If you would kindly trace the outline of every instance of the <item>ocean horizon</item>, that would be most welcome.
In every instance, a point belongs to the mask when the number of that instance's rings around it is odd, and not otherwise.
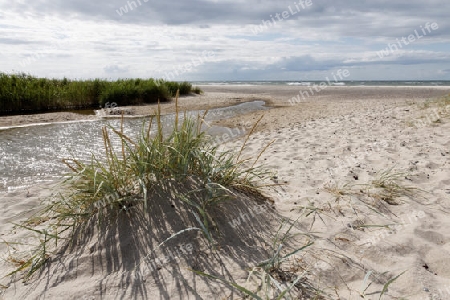
[[[249,85],[271,85],[302,86],[309,86],[318,85],[323,82],[327,83],[327,85],[338,86],[450,86],[450,81],[443,81],[435,80],[423,81],[425,80],[418,81],[414,81],[410,80],[406,81],[372,81],[368,80],[356,81],[334,81],[328,82],[324,80],[313,80],[297,81],[293,80],[279,81],[222,81],[189,81],[194,85],[240,85],[244,86]]]

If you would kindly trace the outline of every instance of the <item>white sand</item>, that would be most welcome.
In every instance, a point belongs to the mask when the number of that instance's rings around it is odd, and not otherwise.
[[[287,182],[282,188],[271,194],[280,213],[293,219],[298,217],[302,206],[313,206],[324,210],[310,228],[311,218],[302,219],[305,226],[318,235],[319,239],[308,257],[313,272],[330,291],[336,288],[336,293],[343,299],[358,299],[365,274],[372,271],[379,276],[380,282],[371,286],[366,293],[381,291],[382,285],[392,277],[406,271],[389,289],[389,295],[411,299],[427,299],[431,295],[437,299],[450,299],[450,257],[450,234],[448,230],[450,223],[450,150],[449,123],[450,107],[439,109],[447,118],[437,117],[436,109],[419,110],[411,105],[388,108],[367,105],[364,110],[327,118],[312,120],[272,131],[258,132],[249,142],[249,152],[256,153],[271,141],[276,141],[261,157],[270,168],[277,171],[277,181],[281,183]],[[388,169],[406,174],[400,179],[403,184],[423,191],[414,191],[413,198],[401,198],[396,206],[384,205],[378,210],[384,212],[384,216],[377,215],[359,200],[373,202],[365,195],[343,195],[340,199],[326,191],[323,187],[342,187],[348,183],[357,191],[377,177],[376,173]],[[351,227],[355,224],[377,225],[400,224],[389,229],[373,227],[356,230]],[[434,123],[439,118],[443,123]]]
[[[313,233],[315,244],[296,256],[297,263],[308,270],[307,279],[333,299],[358,299],[369,282],[374,282],[365,292],[365,299],[378,299],[380,291],[388,280],[404,272],[390,287],[384,299],[450,299],[450,153],[450,107],[431,106],[422,110],[421,105],[428,97],[449,94],[450,90],[426,88],[331,88],[304,102],[290,107],[286,102],[298,92],[298,87],[237,87],[225,94],[227,87],[206,87],[207,94],[197,99],[207,102],[208,97],[236,102],[258,98],[256,88],[260,90],[260,96],[278,108],[266,112],[259,129],[250,139],[244,155],[256,157],[266,144],[275,139],[274,143],[259,159],[276,174],[273,181],[284,184],[265,191],[273,200],[279,216],[270,210],[257,210],[255,203],[243,196],[243,205],[223,207],[227,210],[218,221],[223,230],[219,251],[213,252],[207,250],[198,233],[190,233],[156,254],[163,269],[156,272],[144,272],[145,276],[139,278],[133,277],[130,266],[143,258],[148,249],[177,231],[177,226],[169,228],[166,222],[151,224],[149,231],[133,235],[135,224],[107,235],[110,239],[104,244],[100,243],[94,234],[74,252],[54,256],[51,265],[25,285],[19,281],[3,291],[2,299],[170,299],[195,299],[196,295],[204,299],[240,298],[238,294],[222,284],[192,275],[188,268],[200,269],[206,272],[234,278],[239,283],[245,283],[248,268],[267,257],[269,236],[277,227],[276,220],[282,216],[300,220],[298,232]],[[12,227],[9,222],[23,220],[22,213],[33,207],[50,192],[43,186],[0,195],[3,209],[0,213],[0,228],[4,239],[26,238],[9,233]],[[409,196],[396,199],[397,206],[369,197],[366,186],[382,171],[402,172],[400,183],[417,189]],[[221,122],[238,126],[257,119],[261,112]],[[335,186],[353,194],[338,195],[330,192]],[[193,244],[189,254],[177,251],[181,245]],[[242,141],[229,142],[225,147],[238,149]],[[301,238],[293,242],[292,247],[301,247],[307,239]],[[235,228],[229,223],[238,220],[242,224]],[[4,262],[1,271],[11,269]],[[371,272],[366,286],[363,278]],[[133,249],[137,242],[143,249]],[[9,280],[3,279],[0,284],[7,285]],[[151,242],[145,243],[146,236],[150,236]],[[306,215],[312,208],[317,212]],[[387,228],[371,226],[392,225]],[[111,250],[100,246],[108,244]],[[177,217],[168,213],[167,218]],[[151,222],[160,222],[152,217]]]

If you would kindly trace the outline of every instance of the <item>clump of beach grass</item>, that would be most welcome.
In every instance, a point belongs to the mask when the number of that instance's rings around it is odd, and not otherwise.
[[[177,111],[171,129],[168,134],[162,123],[160,107],[149,121],[143,124],[142,129],[135,139],[124,134],[123,116],[120,129],[107,126],[102,128],[104,148],[105,153],[103,157],[92,156],[90,161],[81,161],[75,158],[63,160],[71,172],[62,184],[61,192],[45,202],[45,207],[35,215],[18,226],[39,234],[40,238],[39,245],[23,257],[10,259],[17,267],[10,275],[26,272],[23,279],[27,279],[43,266],[58,248],[59,241],[70,242],[74,233],[88,224],[94,217],[100,223],[107,224],[120,213],[127,213],[131,218],[136,210],[146,211],[150,201],[165,201],[160,197],[152,197],[162,189],[167,188],[175,194],[177,189],[172,189],[171,185],[186,186],[191,187],[174,197],[180,201],[176,205],[186,204],[198,222],[198,227],[193,228],[202,231],[209,242],[214,244],[214,237],[210,229],[215,217],[209,214],[209,208],[233,197],[237,191],[259,191],[258,182],[266,177],[268,173],[253,163],[250,167],[245,165],[249,160],[241,158],[242,149],[238,154],[232,151],[219,151],[219,145],[215,145],[202,129],[203,120],[205,115],[194,118],[179,114],[176,100]],[[114,143],[113,138],[118,142]]]
[[[203,91],[199,88],[201,87],[196,86],[198,87],[194,87],[192,91],[194,92],[192,93],[199,94],[203,94]]]
[[[434,99],[432,99],[428,100],[421,105],[422,110],[423,109],[427,109],[434,106],[440,108],[444,108],[449,106],[450,104],[450,94],[448,94],[448,95]]]
[[[407,175],[406,173],[402,172],[394,171],[392,168],[378,172],[375,179],[371,181],[367,188],[368,193],[371,197],[382,200],[391,205],[395,205],[399,204],[398,199],[402,197],[407,197],[411,198],[420,193],[420,189],[411,186],[407,186],[402,182]]]
[[[415,116],[412,116],[405,120],[405,126],[409,127],[413,127],[420,128],[430,126],[439,126],[444,123],[450,116],[450,94],[445,96],[437,98],[430,99],[420,104],[413,103],[409,105],[413,105],[420,110]]]
[[[379,209],[383,207],[385,203],[389,205],[399,205],[402,198],[406,198],[413,199],[422,196],[423,191],[417,188],[404,183],[405,178],[410,174],[396,170],[393,167],[377,172],[373,179],[366,183],[358,184],[351,183],[337,184],[339,183],[327,184],[324,186],[324,190],[335,197],[335,201],[346,200],[351,209],[355,211],[356,207],[352,203],[351,199],[356,199],[378,213],[380,213]]]

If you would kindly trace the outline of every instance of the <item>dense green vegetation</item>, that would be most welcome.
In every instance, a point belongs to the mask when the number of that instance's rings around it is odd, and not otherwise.
[[[168,100],[175,96],[178,89],[183,96],[192,92],[201,93],[198,88],[193,89],[191,84],[187,82],[170,82],[152,79],[123,79],[115,81],[108,81],[99,79],[78,81],[79,80],[38,78],[23,73],[11,75],[0,73],[0,115],[28,112],[51,111],[74,109],[96,108],[103,107],[107,103],[115,103],[120,106],[155,102]]]

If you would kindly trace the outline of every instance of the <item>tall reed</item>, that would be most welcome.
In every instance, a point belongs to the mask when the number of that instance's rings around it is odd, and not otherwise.
[[[104,107],[106,103],[115,103],[121,106],[148,103],[155,103],[159,100],[164,101],[169,100],[175,96],[177,89],[182,96],[193,92],[200,93],[199,89],[193,89],[191,84],[187,82],[173,82],[151,79],[122,79],[114,81],[109,81],[97,79],[89,80],[50,79],[33,77],[24,73],[8,75],[0,72],[0,115],[16,114],[20,113],[33,112],[83,109]]]

